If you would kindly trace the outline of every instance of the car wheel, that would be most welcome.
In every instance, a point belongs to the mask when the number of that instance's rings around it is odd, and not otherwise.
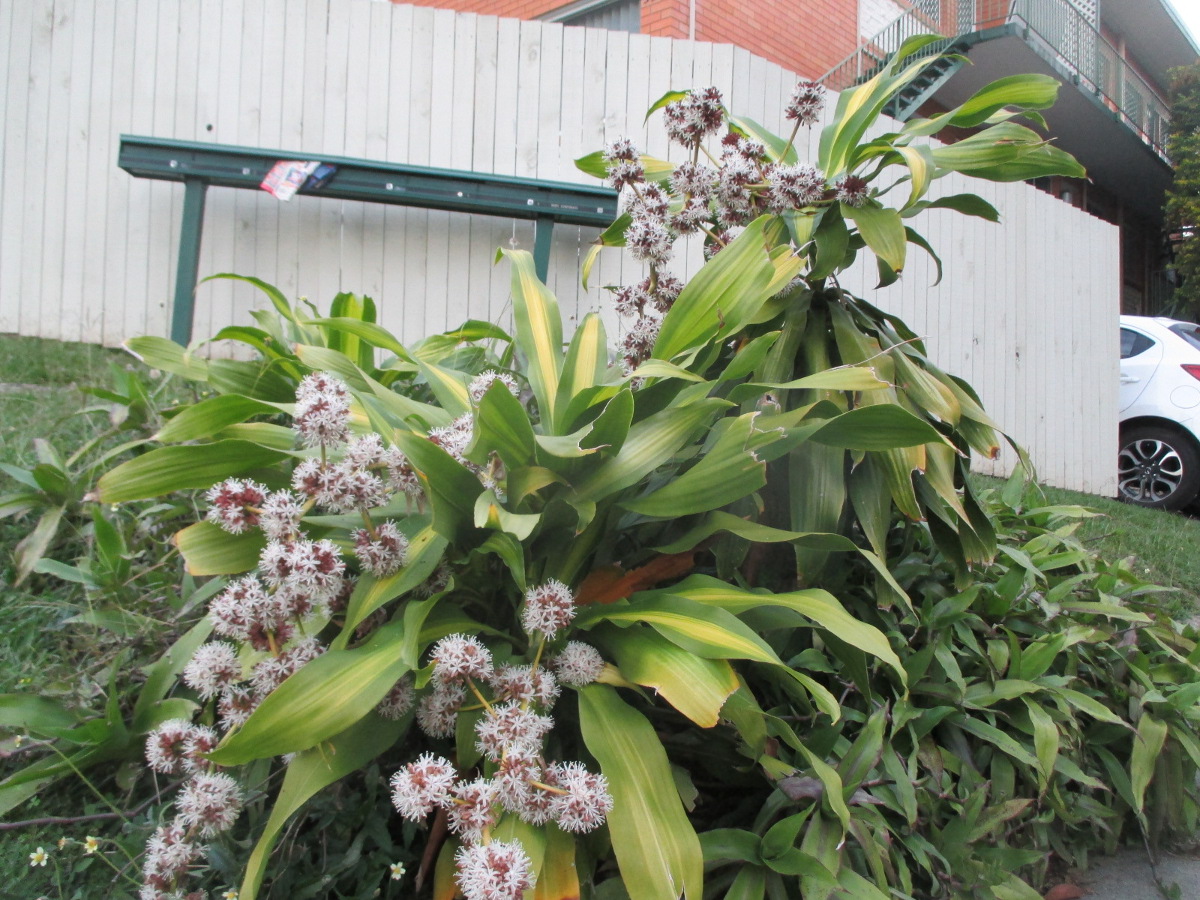
[[[1179,432],[1167,427],[1149,425],[1134,427],[1122,433],[1118,465],[1118,495],[1121,500],[1144,507],[1178,510],[1192,503],[1200,492],[1200,455],[1194,443]]]

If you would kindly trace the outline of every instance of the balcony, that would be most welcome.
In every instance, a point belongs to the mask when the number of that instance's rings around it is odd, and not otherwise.
[[[933,32],[947,35],[947,39],[925,50],[932,56],[953,45],[964,50],[980,42],[1018,36],[1064,79],[1091,95],[1131,131],[1165,163],[1169,163],[1165,148],[1169,130],[1169,109],[1157,91],[1101,31],[1096,22],[1089,20],[1069,0],[932,0],[917,0],[912,11],[898,18],[846,60],[821,78],[830,89],[841,90],[868,77],[905,39],[917,34]]]

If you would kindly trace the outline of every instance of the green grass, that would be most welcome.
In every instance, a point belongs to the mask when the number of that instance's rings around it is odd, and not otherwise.
[[[1087,507],[1100,515],[1083,521],[1076,533],[1086,547],[1108,560],[1129,560],[1132,571],[1145,580],[1171,589],[1160,595],[1163,608],[1176,617],[1189,617],[1200,610],[1200,520],[1183,514],[1146,509],[1089,494],[1043,486],[1047,505],[1075,505]],[[999,487],[1003,482],[976,475],[981,485]]]
[[[124,365],[132,358],[125,352],[91,344],[57,341],[6,334],[0,334],[0,382],[43,385],[96,384],[106,381],[109,363]]]

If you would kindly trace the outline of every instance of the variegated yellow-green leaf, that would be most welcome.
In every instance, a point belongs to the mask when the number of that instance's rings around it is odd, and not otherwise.
[[[897,273],[903,270],[906,256],[907,236],[898,211],[881,205],[876,201],[870,201],[862,206],[856,207],[841,203],[842,215],[854,222],[867,246]]]
[[[414,534],[408,530],[407,523],[402,527],[410,539],[405,566],[393,575],[381,578],[366,574],[360,577],[348,602],[342,631],[334,641],[331,647],[338,649],[345,647],[359,624],[386,603],[418,587],[432,574],[441,560],[448,542],[429,525]]]
[[[526,357],[527,369],[526,374],[537,401],[543,424],[549,434],[555,434],[555,400],[557,396],[563,357],[562,324],[556,299],[537,276],[533,256],[526,251],[503,250],[499,252],[508,259],[512,267],[511,289],[516,330],[515,342]]]
[[[654,357],[669,360],[686,351],[694,349],[713,337],[736,332],[751,318],[771,295],[769,287],[775,274],[775,268],[764,245],[764,232],[771,217],[765,216],[756,220],[728,246],[708,263],[689,281],[664,319],[653,352]]]
[[[682,406],[670,407],[634,425],[617,455],[603,463],[577,486],[576,493],[580,500],[594,501],[633,485],[643,477],[668,461],[684,444],[690,436],[729,402],[713,398]]]
[[[580,896],[580,884],[575,862],[575,838],[559,829],[556,825],[550,824],[544,827],[545,843],[543,859],[537,882],[534,887],[532,900],[577,900]]]
[[[476,527],[493,529],[511,534],[520,541],[527,539],[541,519],[540,514],[528,514],[512,513],[505,508],[493,491],[484,490],[476,499],[474,513],[474,523]]]
[[[216,432],[230,425],[243,422],[254,415],[274,415],[280,412],[282,405],[268,403],[234,394],[226,394],[216,396],[187,407],[165,424],[155,436],[156,441],[171,443],[210,438]]]
[[[766,485],[766,463],[759,458],[750,446],[755,413],[749,413],[734,420],[734,424],[724,430],[718,440],[701,458],[697,464],[652,493],[623,504],[628,509],[648,516],[673,517],[709,511],[738,501]]]
[[[885,635],[877,628],[850,615],[836,598],[824,590],[812,589],[783,593],[749,590],[706,575],[693,575],[678,584],[664,590],[651,592],[655,595],[682,597],[704,605],[718,607],[736,615],[759,608],[774,607],[790,609],[847,643],[877,657],[891,667],[904,683],[906,674],[902,664]]]
[[[623,676],[632,682],[652,689],[680,712],[701,727],[710,728],[717,724],[721,710],[728,697],[738,689],[738,679],[729,663],[723,660],[704,659],[679,647],[651,630],[631,628],[622,633],[619,639],[612,642],[613,654]]]
[[[190,381],[203,382],[207,380],[208,364],[206,360],[192,355],[192,353],[169,339],[153,336],[141,336],[125,340],[124,345],[126,349],[149,367],[179,375]]]
[[[227,735],[209,757],[221,766],[238,765],[258,759],[306,750],[352,727],[367,715],[405,673],[418,666],[420,628],[438,598],[421,601],[409,601],[400,620],[394,621],[376,631],[363,647],[350,650],[330,650],[299,669],[263,700],[240,729]]]
[[[580,323],[571,340],[563,366],[556,402],[558,413],[558,421],[562,422],[573,399],[582,392],[602,382],[608,367],[608,354],[606,333],[600,316],[596,313],[588,313]]]
[[[250,571],[256,566],[267,541],[261,531],[254,530],[241,534],[232,534],[207,521],[201,521],[187,527],[176,533],[173,540],[183,557],[189,574],[202,575],[238,574]]]
[[[409,725],[406,721],[391,721],[374,714],[369,714],[360,721],[321,746],[299,753],[289,764],[266,825],[247,863],[238,897],[250,900],[256,898],[264,876],[267,862],[279,834],[288,819],[319,791],[348,774],[357,770],[396,743]]]
[[[624,883],[636,891],[640,900],[700,900],[703,881],[703,860],[700,844],[677,793],[666,753],[652,725],[638,711],[622,701],[613,687],[595,684],[579,690],[580,729],[587,748],[597,760],[608,782],[615,805],[609,817],[609,833]]]
[[[283,459],[287,454],[244,441],[226,440],[208,444],[161,447],[127,461],[104,474],[99,480],[97,490],[101,503],[113,503],[157,497],[176,491],[209,487],[227,478],[244,474],[256,468],[268,466]]]

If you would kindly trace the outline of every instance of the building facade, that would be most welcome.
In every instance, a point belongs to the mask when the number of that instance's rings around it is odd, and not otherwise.
[[[933,71],[921,91],[895,112],[901,118],[955,106],[986,82],[1017,72],[1044,72],[1065,83],[1058,105],[1047,114],[1050,138],[1085,163],[1089,180],[1041,179],[1036,186],[1121,229],[1121,303],[1123,313],[1156,312],[1169,294],[1169,251],[1162,232],[1162,200],[1172,172],[1165,148],[1169,127],[1169,69],[1195,62],[1200,52],[1165,0],[762,0],[580,0],[564,4],[557,0],[416,0],[433,6],[736,45],[808,78],[820,79],[837,91],[870,74],[907,37],[928,31],[947,35],[947,46],[971,62]]]

